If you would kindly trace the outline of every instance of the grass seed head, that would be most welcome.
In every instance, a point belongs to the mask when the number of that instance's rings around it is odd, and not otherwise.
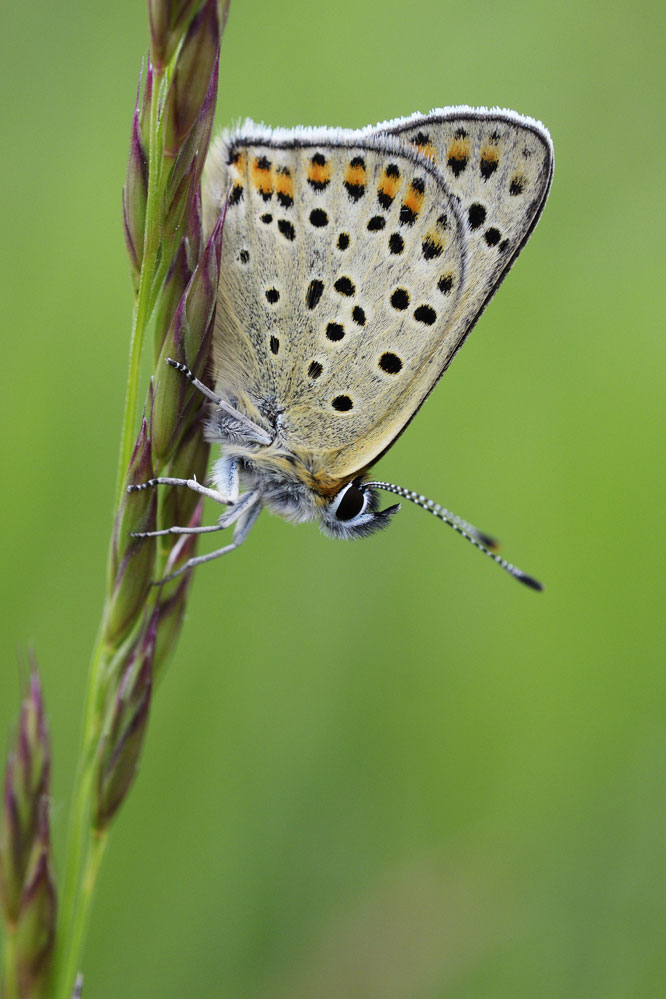
[[[55,938],[56,910],[56,891],[53,873],[49,826],[50,778],[50,747],[39,675],[33,663],[26,694],[23,700],[15,745],[10,751],[6,768],[0,840],[0,894],[8,931],[13,934],[19,995],[36,995],[42,981],[47,973]]]

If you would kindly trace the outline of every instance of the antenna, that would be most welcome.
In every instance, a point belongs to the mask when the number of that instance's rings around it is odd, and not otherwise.
[[[438,518],[451,527],[477,548],[489,557],[516,579],[536,591],[541,591],[545,588],[540,582],[499,556],[491,549],[500,547],[495,540],[449,511],[418,493],[390,483],[378,481],[371,481],[362,483],[362,488],[379,489],[390,492],[412,502]]]

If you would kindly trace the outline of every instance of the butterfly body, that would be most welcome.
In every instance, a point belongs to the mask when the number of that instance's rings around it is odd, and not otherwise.
[[[200,385],[215,402],[206,429],[207,438],[222,445],[222,456],[214,467],[215,498],[233,508],[219,520],[222,527],[235,523],[239,544],[263,507],[295,523],[316,518],[327,533],[343,537],[361,536],[385,525],[398,507],[379,511],[374,487],[366,482],[369,469],[402,433],[447,368],[528,239],[543,209],[553,174],[553,153],[549,133],[540,123],[510,111],[462,107],[440,109],[356,131],[337,129],[270,129],[247,121],[239,130],[223,134],[210,148],[203,189],[204,223],[209,231],[224,212],[221,268],[213,346],[214,395]],[[410,491],[389,488],[431,510],[483,548],[480,532]]]

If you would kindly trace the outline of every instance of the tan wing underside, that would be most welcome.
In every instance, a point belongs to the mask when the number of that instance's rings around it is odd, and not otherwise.
[[[353,146],[331,133],[304,147],[301,138],[279,143],[244,140],[218,141],[208,165],[205,205],[208,226],[231,189],[223,246],[223,266],[215,347],[218,390],[234,396],[256,416],[255,407],[273,398],[285,445],[305,462],[313,473],[342,479],[372,463],[403,430],[452,359],[533,229],[545,201],[552,172],[552,155],[547,133],[513,115],[440,114],[390,123]],[[419,153],[398,152],[393,138],[382,149],[382,133],[411,144]],[[401,362],[400,372],[382,370],[379,362],[388,354]],[[397,289],[408,292],[408,307],[397,310],[391,299]],[[350,398],[353,407],[344,413],[334,410],[333,399]],[[344,330],[342,339],[331,340],[327,332],[331,322]],[[312,209],[325,214],[326,224],[312,225]],[[399,236],[403,252],[391,253],[389,239]],[[348,279],[348,295],[335,290],[340,277]],[[349,236],[348,247],[339,250],[339,235]],[[410,223],[406,207],[417,210]]]
[[[432,360],[447,339],[464,284],[464,233],[462,220],[437,171],[424,158],[381,137],[367,142],[337,142],[333,134],[306,146],[239,139],[217,150],[217,179],[208,183],[207,205],[231,188],[224,232],[215,347],[217,390],[245,405],[251,415],[277,416],[281,443],[317,475],[339,479],[368,464],[393,439],[412,413],[414,402],[437,375]],[[219,152],[230,161],[225,172],[219,167]]]
[[[389,123],[377,130],[410,144],[439,168],[448,188],[459,202],[467,230],[465,287],[456,309],[449,334],[434,358],[435,375],[423,392],[403,429],[445,371],[516,259],[539,219],[549,191],[553,172],[553,153],[549,133],[539,122],[509,112],[467,109],[451,111],[447,109]]]

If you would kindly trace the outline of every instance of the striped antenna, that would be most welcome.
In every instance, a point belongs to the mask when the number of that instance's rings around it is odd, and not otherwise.
[[[418,493],[390,483],[378,481],[372,481],[361,484],[363,489],[379,489],[390,492],[412,502],[435,516],[451,527],[468,541],[498,564],[513,577],[527,586],[537,591],[541,591],[545,588],[540,582],[499,556],[492,550],[499,547],[495,540],[449,511]]]

